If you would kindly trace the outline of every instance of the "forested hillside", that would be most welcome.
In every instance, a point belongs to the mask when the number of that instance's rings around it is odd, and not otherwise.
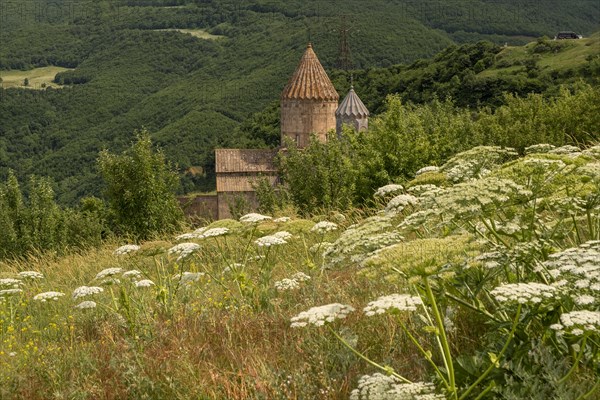
[[[550,1],[539,2],[479,1],[458,2],[374,0],[366,7],[363,1],[191,1],[181,0],[72,2],[68,1],[12,2],[1,0],[0,5],[0,78],[21,69],[24,85],[0,88],[0,178],[5,179],[11,168],[22,181],[29,174],[46,175],[54,179],[60,202],[72,204],[85,195],[99,194],[101,190],[95,161],[101,149],[122,150],[132,141],[134,131],[145,126],[184,175],[182,191],[212,189],[213,148],[224,146],[266,146],[276,139],[276,106],[272,106],[290,76],[308,40],[312,40],[319,56],[341,94],[348,89],[349,72],[336,70],[341,15],[345,15],[357,89],[371,110],[379,113],[387,93],[400,92],[408,100],[425,103],[435,97],[453,96],[461,106],[498,105],[505,90],[521,93],[549,91],[559,82],[593,78],[598,71],[598,59],[590,55],[598,45],[597,37],[577,44],[585,55],[576,66],[568,65],[554,75],[542,65],[545,55],[554,55],[556,49],[546,52],[524,49],[525,55],[507,54],[513,45],[522,45],[544,35],[552,37],[558,30],[574,30],[587,37],[598,27],[598,8],[594,1],[581,0],[572,2]],[[47,66],[70,68],[54,76],[54,85],[25,85],[29,70]],[[457,45],[485,40],[495,44]],[[184,173],[194,166],[195,176]],[[559,49],[556,54],[564,54],[570,49]],[[249,114],[262,112],[249,121]],[[416,61],[437,55],[431,61]]]

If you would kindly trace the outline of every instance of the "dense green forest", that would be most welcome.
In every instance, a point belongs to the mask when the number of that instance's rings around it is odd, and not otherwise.
[[[354,75],[357,91],[374,114],[382,111],[386,94],[399,92],[403,99],[422,104],[437,98],[453,97],[459,106],[501,105],[505,90],[519,94],[557,91],[557,83],[571,83],[580,78],[594,82],[598,74],[598,36],[577,43],[584,56],[553,70],[545,67],[543,60],[573,51],[568,48],[552,48],[553,42],[541,40],[525,47],[519,55],[509,51],[545,35],[551,37],[559,30],[575,30],[587,37],[597,29],[599,8],[595,2],[582,0],[569,3],[556,1],[512,3],[508,1],[425,2],[372,1],[367,8],[362,1],[189,1],[181,0],[72,2],[68,1],[12,2],[1,0],[0,5],[0,71],[25,70],[49,65],[75,69],[57,74],[54,81],[63,88],[12,87],[0,89],[0,178],[5,179],[12,168],[21,182],[30,174],[49,176],[55,181],[54,189],[61,204],[74,204],[79,198],[102,192],[95,161],[100,150],[121,151],[131,143],[135,129],[146,128],[171,161],[176,162],[183,177],[180,192],[213,189],[213,149],[225,146],[267,146],[277,143],[277,98],[296,65],[308,40],[312,40],[319,56],[341,94],[348,90],[350,74]],[[342,15],[346,15],[353,71],[336,70]],[[211,39],[201,39],[172,29],[205,30]]]

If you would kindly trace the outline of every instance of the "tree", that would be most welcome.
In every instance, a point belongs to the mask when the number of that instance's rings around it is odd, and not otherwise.
[[[178,175],[171,164],[167,162],[162,151],[153,149],[150,136],[146,130],[137,133],[137,141],[127,150],[119,155],[112,154],[106,150],[101,151],[98,160],[98,165],[102,176],[106,184],[106,189],[105,193],[108,199],[113,225],[117,232],[132,234],[140,239],[145,239],[156,233],[168,233],[177,230],[183,221],[183,214],[174,193],[179,183]]]
[[[25,78],[23,82],[23,86],[29,86],[29,79],[27,78]]]

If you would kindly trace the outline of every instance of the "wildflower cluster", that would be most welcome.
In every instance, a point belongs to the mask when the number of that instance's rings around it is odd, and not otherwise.
[[[597,333],[600,332],[600,311],[593,311],[583,310],[581,311],[572,311],[568,313],[563,313],[560,317],[560,323],[551,325],[550,328],[555,329],[560,336],[565,333],[569,333],[575,336],[580,336],[586,333],[593,332]]]
[[[289,278],[285,278],[279,281],[275,282],[274,287],[279,291],[283,291],[292,290],[300,288],[300,284],[311,279],[308,275],[302,272],[297,272]]]
[[[187,257],[200,248],[199,244],[189,242],[185,242],[174,246],[169,249],[168,252],[170,254],[178,254],[177,262]]]
[[[403,382],[395,376],[388,376],[380,373],[376,373],[372,375],[365,375],[358,379],[358,387],[351,392],[350,400],[441,400],[447,398],[443,395],[435,393],[435,387],[433,383],[425,382],[417,382],[411,383]]]
[[[43,274],[36,271],[23,271],[18,273],[18,276],[23,279],[27,279],[34,280],[41,279],[45,278]]]
[[[273,235],[269,235],[256,239],[255,242],[259,247],[268,247],[285,244],[287,243],[287,241],[280,237]]]
[[[229,233],[229,228],[223,227],[219,228],[213,228],[205,230],[199,237],[203,238],[214,237],[223,236]]]
[[[365,314],[368,316],[372,316],[378,314],[382,314],[389,310],[408,311],[415,311],[418,305],[423,304],[419,296],[412,296],[405,294],[393,294],[391,295],[383,296],[374,301],[371,301],[364,309]]]
[[[479,146],[467,151],[460,153],[449,160],[440,168],[440,171],[445,172],[449,180],[455,183],[463,182],[484,177],[497,168],[503,163],[518,156],[518,154],[514,149],[491,146]]]
[[[64,296],[65,294],[61,292],[51,291],[47,292],[45,292],[38,294],[33,297],[33,300],[43,302],[45,302],[49,300],[53,300],[55,301],[59,299],[57,298]]]
[[[384,186],[377,189],[374,195],[376,197],[385,197],[391,194],[399,192],[404,190],[404,186],[397,184],[389,184]]]
[[[326,221],[323,221],[316,223],[311,229],[312,232],[315,232],[323,234],[327,232],[333,231],[338,229],[338,225],[332,222]]]
[[[135,252],[139,250],[141,246],[130,244],[126,245],[124,245],[118,248],[114,251],[114,254],[118,256],[127,254]]]
[[[557,291],[557,287],[535,282],[525,283],[507,284],[497,287],[490,292],[498,302],[515,302],[521,304],[539,304],[545,299],[549,299],[554,298]]]
[[[317,326],[321,326],[326,323],[330,323],[337,319],[344,319],[351,312],[356,310],[351,306],[338,303],[331,304],[310,308],[310,309],[299,314],[291,319],[291,327],[303,327],[311,324]]]
[[[103,288],[95,286],[82,286],[77,288],[73,291],[72,298],[75,299],[92,295],[100,293],[101,293],[105,290]]]
[[[441,169],[440,168],[436,166],[426,166],[416,171],[415,176],[418,176],[426,173],[437,172]]]
[[[385,209],[386,212],[391,213],[398,213],[405,209],[409,205],[413,206],[418,204],[419,200],[415,196],[408,194],[402,194],[395,197],[389,201]]]
[[[272,217],[256,213],[250,213],[240,217],[239,221],[243,223],[256,223],[263,222],[267,220],[271,220],[273,218]]]

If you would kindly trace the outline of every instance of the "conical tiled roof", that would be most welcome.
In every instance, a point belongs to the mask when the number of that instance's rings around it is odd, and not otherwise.
[[[296,70],[283,91],[281,99],[289,99],[337,101],[339,96],[313,50],[310,42]]]
[[[335,113],[336,117],[339,116],[365,117],[369,117],[369,111],[361,100],[355,92],[353,86],[352,86],[349,92],[337,109]]]

